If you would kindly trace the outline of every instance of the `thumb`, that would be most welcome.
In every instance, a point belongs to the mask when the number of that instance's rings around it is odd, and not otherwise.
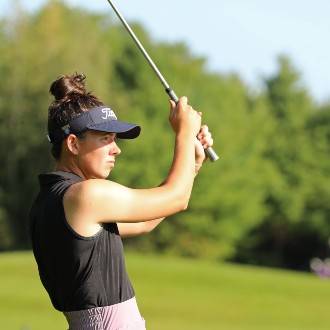
[[[170,110],[172,110],[176,107],[176,103],[174,101],[170,99],[169,102],[170,106]]]

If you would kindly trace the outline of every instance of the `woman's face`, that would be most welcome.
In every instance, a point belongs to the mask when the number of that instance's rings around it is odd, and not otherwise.
[[[86,179],[104,179],[108,177],[110,172],[115,167],[115,157],[121,153],[121,151],[115,142],[116,138],[116,134],[114,133],[101,132],[92,130],[87,130],[86,137],[84,140],[79,140],[78,149],[78,153],[76,156],[76,163]]]

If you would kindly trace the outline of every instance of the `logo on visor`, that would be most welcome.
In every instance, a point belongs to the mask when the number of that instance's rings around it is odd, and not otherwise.
[[[102,119],[107,120],[105,119],[111,118],[111,120],[117,120],[117,118],[114,112],[109,108],[104,108],[103,110],[102,108],[102,113],[104,113],[104,117],[103,115]]]

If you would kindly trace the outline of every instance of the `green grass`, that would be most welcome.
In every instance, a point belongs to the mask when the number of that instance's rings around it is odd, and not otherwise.
[[[126,257],[128,270],[135,289],[141,313],[146,318],[148,330],[249,330],[267,329],[286,330],[317,330],[330,329],[330,281],[322,280],[311,274],[305,274],[268,269],[227,264],[216,264],[204,261],[197,261],[174,258],[134,254],[128,253]],[[29,251],[22,253],[0,253],[0,329],[7,330],[53,330],[67,329],[67,324],[62,314],[54,310],[40,282],[33,256]]]

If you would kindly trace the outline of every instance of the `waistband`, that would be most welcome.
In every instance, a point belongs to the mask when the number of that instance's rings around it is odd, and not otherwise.
[[[94,308],[80,311],[67,312],[63,312],[69,324],[69,330],[141,330],[146,330],[144,319],[141,317],[135,297],[132,298],[121,303],[110,306]]]

